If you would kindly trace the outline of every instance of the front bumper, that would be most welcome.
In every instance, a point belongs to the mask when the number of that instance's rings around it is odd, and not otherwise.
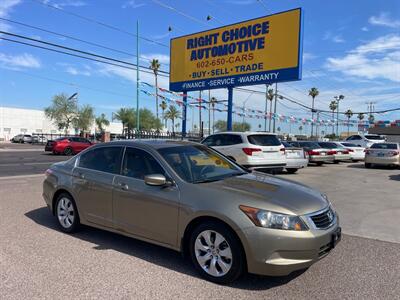
[[[252,227],[242,231],[248,242],[245,248],[249,273],[271,276],[285,276],[295,271],[307,268],[327,255],[336,245],[340,241],[341,229],[337,221],[333,226],[324,230],[311,229],[307,231],[289,231],[256,227]]]

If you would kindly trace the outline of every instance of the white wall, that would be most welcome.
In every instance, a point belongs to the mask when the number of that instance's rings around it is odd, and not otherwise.
[[[28,134],[37,133],[61,133],[53,123],[49,119],[45,117],[44,111],[40,110],[5,107],[0,107],[0,141],[7,141],[18,134],[24,133]],[[122,123],[110,122],[110,126],[107,126],[106,131],[113,133],[120,134],[122,131]],[[93,125],[90,133],[94,133],[95,129],[95,125]]]

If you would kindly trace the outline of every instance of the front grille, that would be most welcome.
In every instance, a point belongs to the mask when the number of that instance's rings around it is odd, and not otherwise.
[[[318,229],[324,229],[330,227],[334,221],[335,217],[335,215],[331,208],[329,206],[329,209],[319,214],[314,215],[310,217],[313,222]]]
[[[318,255],[319,259],[320,258],[324,256],[329,253],[332,249],[331,243],[329,243],[325,245],[321,247],[320,247]]]

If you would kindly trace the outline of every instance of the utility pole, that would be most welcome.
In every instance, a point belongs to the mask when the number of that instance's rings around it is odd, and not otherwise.
[[[137,54],[137,58],[136,62],[137,62],[136,66],[137,74],[136,95],[137,96],[136,107],[136,114],[137,122],[136,126],[138,132],[140,128],[140,121],[139,102],[139,22],[137,19],[137,33],[136,35],[137,39],[136,40],[137,46],[136,50]]]
[[[344,99],[344,96],[342,95],[337,96],[333,97],[336,99],[337,103],[337,113],[336,130],[336,136],[339,137],[339,107],[340,101]]]
[[[316,131],[317,140],[319,140],[319,117],[320,111],[318,110],[316,110],[317,114],[317,118]]]
[[[267,125],[267,119],[268,103],[268,86],[270,85],[266,84],[265,102],[265,106],[264,119],[264,130],[266,133]]]
[[[201,99],[202,95],[202,91],[200,89],[199,94],[199,103],[198,101],[199,105],[199,135],[202,135],[202,118],[201,113],[202,97]]]
[[[276,114],[277,102],[278,96],[277,83],[275,83],[275,95],[274,110],[274,114],[273,118],[274,116],[273,123],[273,133],[275,133],[276,125]]]

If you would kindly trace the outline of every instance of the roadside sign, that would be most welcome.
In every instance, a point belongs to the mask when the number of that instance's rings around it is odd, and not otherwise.
[[[170,91],[184,91],[203,90],[289,81],[301,79],[302,47],[302,8],[291,10],[250,20],[197,33],[171,39],[170,68]]]

